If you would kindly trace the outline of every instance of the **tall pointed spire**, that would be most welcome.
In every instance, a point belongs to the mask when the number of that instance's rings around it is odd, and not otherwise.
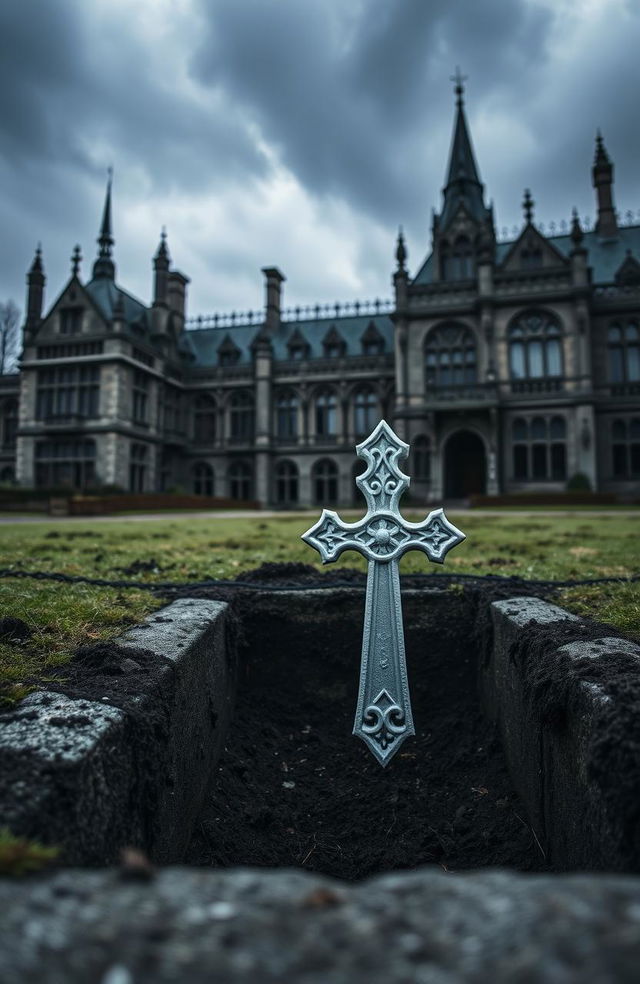
[[[471,217],[479,221],[485,220],[487,213],[483,197],[483,186],[480,180],[467,125],[464,107],[464,77],[457,68],[451,79],[455,84],[456,104],[456,116],[449,160],[446,185],[444,189],[444,204],[440,219],[440,229],[444,228],[455,213],[460,203],[464,204]]]
[[[115,280],[115,265],[112,258],[112,249],[114,242],[112,233],[111,202],[113,171],[111,166],[108,170],[108,179],[100,231],[97,241],[99,246],[98,257],[93,266],[93,278],[102,277]]]

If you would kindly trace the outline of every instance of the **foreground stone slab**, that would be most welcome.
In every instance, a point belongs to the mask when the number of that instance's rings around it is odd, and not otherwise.
[[[175,868],[163,870],[150,882],[126,881],[115,871],[72,870],[21,882],[0,881],[0,980],[37,984],[250,984],[274,981],[292,984],[402,984],[473,982],[636,982],[640,954],[640,879],[611,876],[524,876],[502,871],[457,875],[427,869],[387,875],[352,885],[300,872],[238,869],[221,872]]]
[[[228,630],[228,605],[218,601],[180,599],[115,640],[119,675],[110,677],[100,664],[109,662],[109,652],[96,654],[97,673],[84,679],[70,670],[68,683],[60,682],[71,693],[42,692],[28,696],[15,711],[0,716],[0,824],[19,834],[61,846],[66,863],[105,863],[115,859],[123,845],[141,846],[157,860],[167,862],[181,860],[194,823],[212,781],[231,712],[235,679],[235,649]],[[78,694],[94,690],[95,700]],[[130,686],[110,683],[129,678]]]

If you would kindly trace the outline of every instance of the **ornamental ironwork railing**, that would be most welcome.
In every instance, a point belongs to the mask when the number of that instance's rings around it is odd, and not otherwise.
[[[328,320],[345,317],[372,316],[388,314],[394,310],[395,302],[390,298],[383,299],[377,298],[373,300],[338,302],[309,305],[298,305],[284,308],[281,312],[281,320],[288,322],[316,320]],[[194,316],[186,319],[185,325],[189,330],[208,329],[225,329],[240,327],[257,326],[265,322],[265,308],[243,312],[235,311]]]
[[[532,223],[542,234],[551,238],[570,234],[571,222],[565,219],[559,221],[539,222],[534,219]],[[519,236],[524,227],[524,223],[504,226],[496,229],[496,239],[500,242],[511,241]],[[616,214],[618,227],[627,227],[640,224],[640,210],[627,209],[623,212],[619,211]],[[584,232],[591,231],[594,226],[594,222],[588,214],[579,219]]]

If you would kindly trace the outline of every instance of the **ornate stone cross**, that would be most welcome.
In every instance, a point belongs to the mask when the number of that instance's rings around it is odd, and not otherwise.
[[[318,550],[324,563],[335,561],[344,550],[355,549],[368,559],[368,570],[359,693],[353,732],[365,742],[381,764],[385,767],[405,739],[414,733],[406,667],[398,560],[408,550],[421,548],[432,562],[442,563],[447,552],[465,539],[465,535],[446,519],[442,508],[436,509],[421,523],[409,523],[399,513],[399,500],[411,481],[400,469],[398,462],[407,458],[409,446],[400,439],[383,419],[367,439],[356,447],[357,454],[366,461],[367,469],[355,479],[367,502],[367,512],[364,518],[353,524],[345,524],[334,511],[324,509],[318,522],[302,535],[302,539]]]

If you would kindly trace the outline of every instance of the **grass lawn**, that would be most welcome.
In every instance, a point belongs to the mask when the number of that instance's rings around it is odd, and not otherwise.
[[[268,561],[300,561],[322,568],[318,554],[300,540],[300,534],[314,522],[308,516],[269,518],[258,515],[244,519],[195,519],[183,514],[156,521],[41,523],[7,526],[0,528],[0,566],[33,571],[60,571],[73,574],[144,581],[185,581],[232,577]],[[429,564],[422,552],[410,552],[401,561],[401,572],[461,573],[511,575],[534,579],[564,579],[608,576],[623,577],[640,573],[638,518],[618,515],[614,511],[596,516],[525,516],[514,514],[493,516],[451,513],[451,520],[462,528],[469,538],[449,554],[443,567]],[[10,579],[0,579],[0,617],[15,616],[27,623],[34,634],[22,644],[0,642],[0,700],[12,702],[29,690],[34,679],[46,682],[47,672],[66,661],[78,645],[114,636],[126,624],[138,621],[163,603],[150,592]],[[620,584],[563,589],[560,602],[575,612],[612,623],[630,635],[640,639],[640,584]],[[365,560],[350,552],[331,566],[365,568]],[[407,511],[406,518],[416,521],[424,517]]]

